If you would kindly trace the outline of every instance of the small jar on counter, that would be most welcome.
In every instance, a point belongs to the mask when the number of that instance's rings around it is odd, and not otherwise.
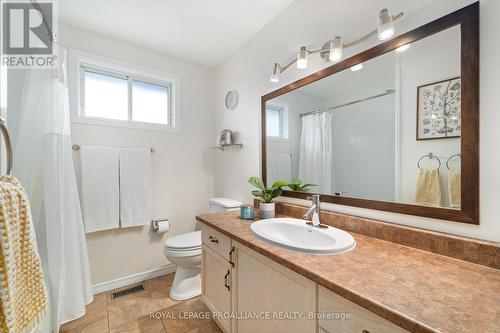
[[[254,218],[254,207],[251,205],[242,205],[240,208],[240,218],[242,219],[249,220],[253,220]]]

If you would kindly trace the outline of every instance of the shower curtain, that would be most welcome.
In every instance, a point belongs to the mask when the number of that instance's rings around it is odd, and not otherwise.
[[[313,188],[313,191],[318,193],[331,194],[332,190],[332,133],[331,129],[332,123],[332,112],[324,112],[307,115],[302,117],[302,125],[299,160],[299,178],[308,183],[316,184],[317,186]]]
[[[91,285],[87,251],[75,175],[73,165],[71,144],[68,93],[65,63],[66,51],[60,47],[57,69],[50,70],[40,69],[26,71],[17,141],[14,150],[14,166],[13,173],[23,185],[30,198],[37,240],[49,296],[50,310],[45,322],[46,327],[34,332],[57,332],[60,324],[76,318],[84,314],[86,304],[92,301],[93,295]]]

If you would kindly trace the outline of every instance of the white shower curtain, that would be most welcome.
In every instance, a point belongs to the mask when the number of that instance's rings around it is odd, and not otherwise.
[[[26,76],[21,107],[20,122],[14,153],[14,166],[13,173],[22,183],[30,197],[38,244],[49,294],[50,312],[44,323],[49,327],[39,328],[37,332],[57,332],[60,324],[76,318],[84,314],[86,304],[92,301],[93,296],[92,292],[87,251],[75,175],[73,165],[70,132],[69,105],[65,63],[65,50],[59,49],[58,68],[53,70],[45,70],[39,69],[26,71]]]
[[[331,129],[332,123],[332,112],[324,112],[322,113],[311,114],[302,117],[302,126],[300,147],[299,168],[299,178],[308,183],[316,184],[318,186],[313,188],[313,191],[318,193],[331,194],[332,190],[332,133]]]

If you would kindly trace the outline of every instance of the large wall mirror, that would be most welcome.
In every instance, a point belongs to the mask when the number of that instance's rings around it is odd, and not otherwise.
[[[311,193],[322,194],[322,201],[340,204],[475,224],[479,224],[479,144],[479,86],[478,79],[479,39],[478,2],[279,89],[262,97],[262,174],[266,182],[297,179],[314,185],[303,191],[284,191],[286,196],[305,198]]]

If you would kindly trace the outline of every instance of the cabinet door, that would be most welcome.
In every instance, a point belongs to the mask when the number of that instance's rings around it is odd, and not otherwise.
[[[349,318],[344,320],[339,318],[333,319],[323,319],[319,320],[320,329],[329,333],[358,333],[362,332],[367,333],[410,333],[398,326],[384,319],[362,307],[320,286],[318,292],[319,314],[348,314]]]
[[[299,333],[316,332],[316,320],[308,319],[310,314],[315,312],[316,304],[316,284],[296,273],[276,263],[248,248],[236,243],[236,256],[233,280],[233,312],[243,315],[258,316],[262,319],[246,318],[233,323],[233,333],[253,333],[257,332],[290,333],[295,332]]]
[[[216,315],[214,318],[225,332],[230,332],[230,321],[227,315],[231,310],[231,271],[230,264],[219,256],[207,246],[203,245],[202,250],[202,299],[207,306],[212,312],[219,313],[226,313],[226,317]]]

